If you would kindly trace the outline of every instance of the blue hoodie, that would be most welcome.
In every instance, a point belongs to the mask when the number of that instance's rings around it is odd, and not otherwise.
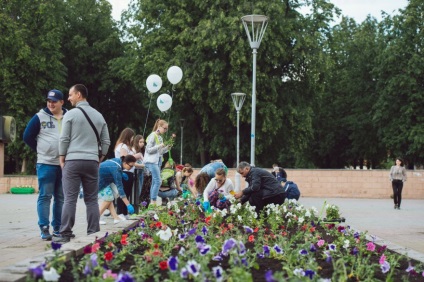
[[[112,158],[101,163],[99,173],[99,191],[101,191],[112,183],[114,183],[117,187],[120,198],[127,198],[123,187],[122,178],[122,163],[121,159],[117,158]]]
[[[48,108],[46,107],[33,116],[27,125],[23,137],[23,141],[32,149],[37,152],[37,163],[53,165],[59,165],[59,138],[62,125],[62,120],[57,120]],[[64,114],[68,111],[64,108],[62,108]]]

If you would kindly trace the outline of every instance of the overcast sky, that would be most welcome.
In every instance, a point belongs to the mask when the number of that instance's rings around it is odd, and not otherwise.
[[[381,20],[381,12],[382,10],[386,12],[391,15],[394,15],[393,11],[396,11],[400,8],[404,9],[407,5],[408,0],[331,0],[335,5],[342,10],[342,14],[354,18],[357,23],[363,22],[369,13],[379,21]],[[127,9],[130,0],[109,0],[113,8],[112,15],[115,20],[120,20],[120,15],[123,9]]]

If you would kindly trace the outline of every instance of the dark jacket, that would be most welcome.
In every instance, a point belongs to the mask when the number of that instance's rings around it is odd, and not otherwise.
[[[298,200],[301,194],[299,189],[298,188],[297,184],[291,181],[287,181],[284,186],[284,188],[283,188],[286,194],[286,198],[289,199],[294,199]]]
[[[279,167],[279,173],[278,171],[276,175],[276,172],[272,171],[271,174],[281,183],[282,180],[283,182],[283,178],[286,179],[287,179],[287,174],[285,170],[281,167]]]
[[[243,197],[246,198],[245,196],[251,196],[260,197],[264,199],[280,194],[284,193],[283,187],[281,185],[272,174],[268,171],[264,169],[255,167],[251,167],[250,170],[245,179],[249,184],[249,186],[243,190]],[[259,191],[261,193],[255,193]]]

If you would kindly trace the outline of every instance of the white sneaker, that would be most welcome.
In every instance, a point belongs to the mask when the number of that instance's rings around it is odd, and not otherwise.
[[[99,222],[100,225],[106,225],[106,222],[101,220]]]
[[[117,216],[123,221],[127,220],[128,219],[130,218],[128,217],[130,216],[121,214]]]

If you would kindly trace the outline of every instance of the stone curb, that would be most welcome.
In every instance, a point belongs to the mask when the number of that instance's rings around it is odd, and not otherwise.
[[[0,268],[0,282],[25,282],[29,271],[28,271],[30,267],[37,266],[45,262],[46,258],[50,258],[54,256],[53,250],[52,249],[19,262],[11,266]],[[65,244],[61,248],[63,254],[66,258],[65,261],[68,261],[72,258],[82,254],[85,246],[86,246],[94,242],[96,237],[100,238],[104,237],[105,231],[101,231],[91,235],[82,237],[78,237]],[[115,233],[124,229],[128,230],[137,226],[140,218],[135,218],[110,226],[108,233]]]

